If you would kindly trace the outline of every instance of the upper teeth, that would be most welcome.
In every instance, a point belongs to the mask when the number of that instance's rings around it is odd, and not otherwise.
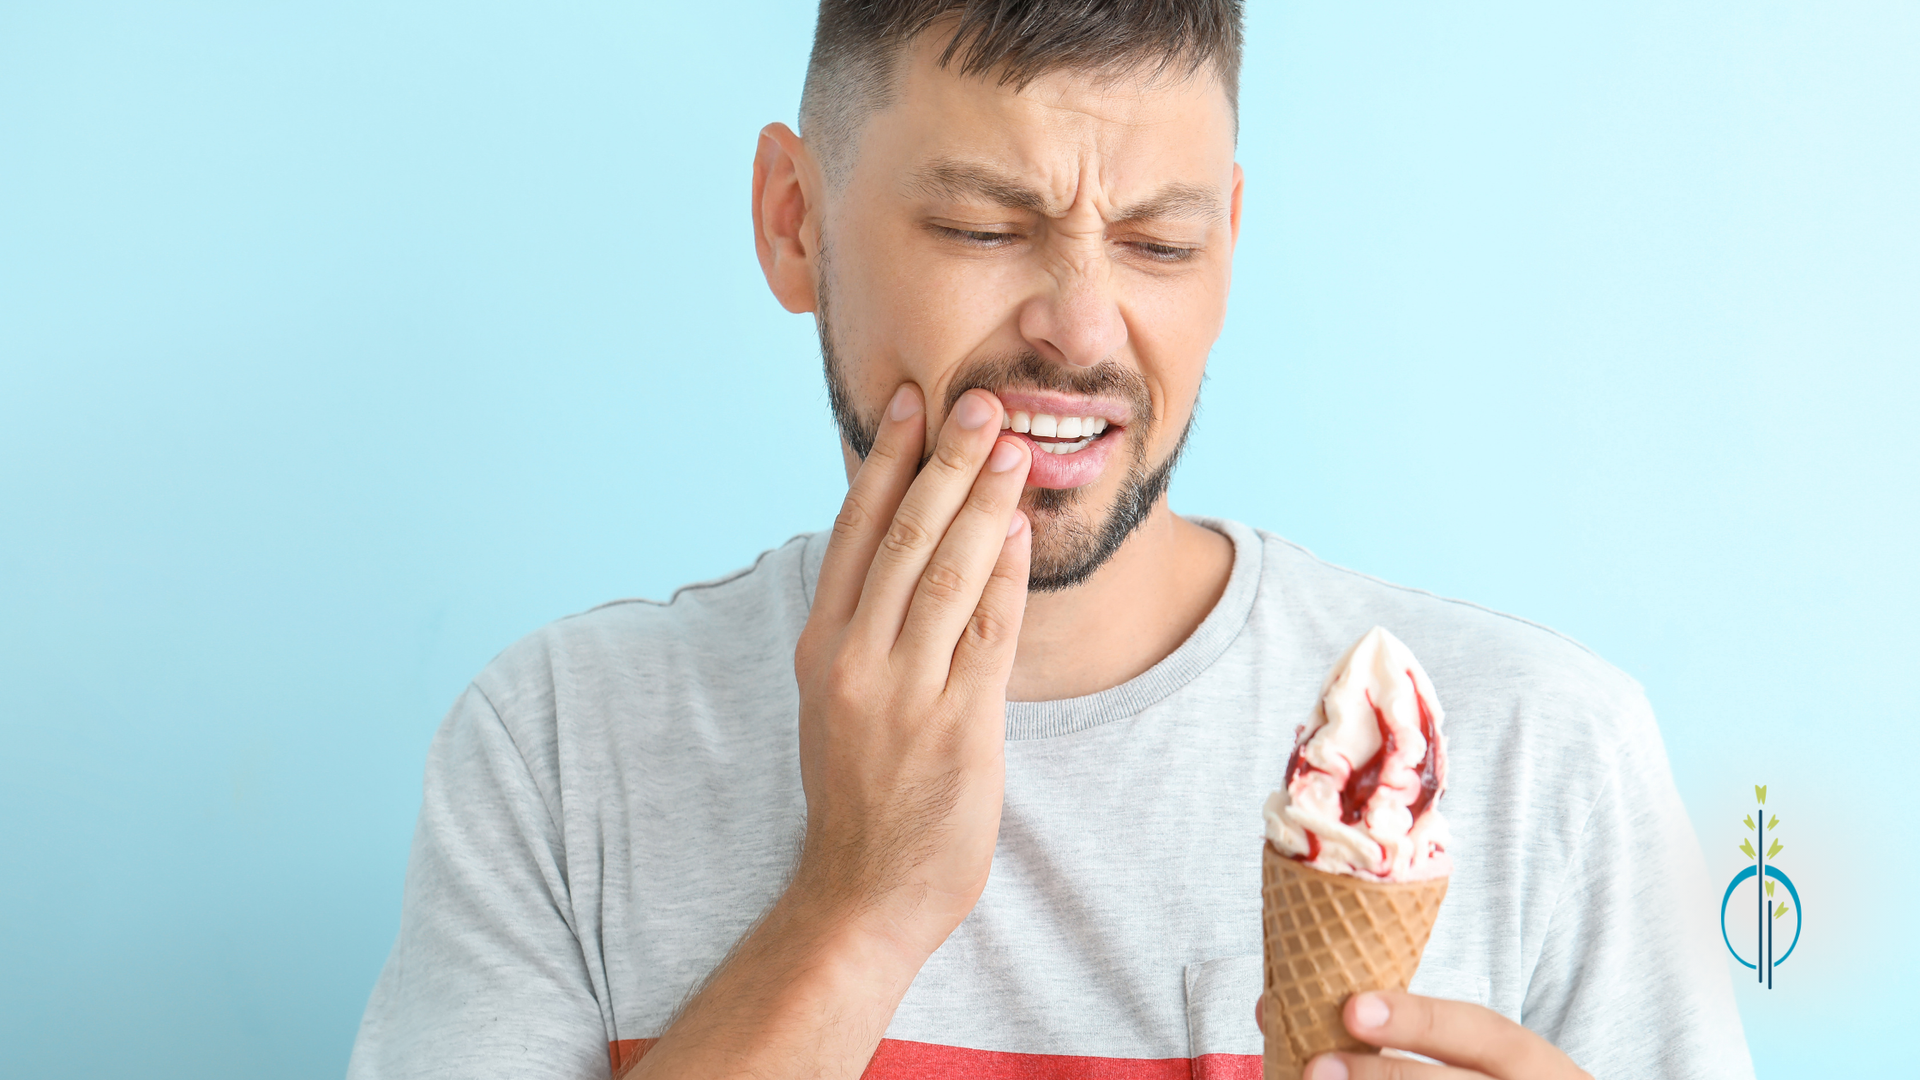
[[[1049,414],[1033,414],[1023,411],[1012,411],[1003,420],[1003,429],[1045,437],[1076,439],[1098,435],[1108,427],[1108,421],[1098,417],[1062,417]]]

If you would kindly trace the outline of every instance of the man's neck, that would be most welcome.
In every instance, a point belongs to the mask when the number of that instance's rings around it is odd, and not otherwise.
[[[1232,542],[1221,534],[1172,514],[1163,496],[1148,519],[1086,583],[1064,591],[1030,595],[1007,695],[1010,701],[1056,700],[1089,694],[1118,685],[1136,677],[1173,652],[1199,627],[1225,590],[1235,557]]]

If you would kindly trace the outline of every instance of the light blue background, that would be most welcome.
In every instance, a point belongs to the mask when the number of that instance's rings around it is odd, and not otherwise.
[[[0,1055],[10,1076],[337,1077],[371,982],[391,941],[425,745],[456,691],[496,650],[547,620],[618,595],[658,596],[829,520],[842,483],[808,320],[782,314],[758,278],[747,222],[747,173],[757,127],[793,115],[812,19],[806,4],[13,2],[0,6],[0,836]],[[1768,783],[1788,869],[1810,908],[1805,939],[1770,993],[1737,986],[1762,1078],[1911,1069],[1891,1037],[1913,1011],[1914,782],[1920,378],[1920,9],[1908,2],[1256,3],[1243,94],[1247,211],[1233,304],[1175,506],[1273,527],[1343,564],[1534,617],[1583,639],[1647,684],[1716,880],[1732,876],[1753,783]]]

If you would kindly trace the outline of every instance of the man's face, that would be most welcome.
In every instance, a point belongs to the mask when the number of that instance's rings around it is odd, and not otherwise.
[[[901,61],[895,102],[867,120],[845,186],[831,198],[821,228],[817,311],[836,416],[854,453],[865,455],[884,405],[901,382],[913,381],[926,393],[930,439],[962,392],[978,386],[996,394],[1035,453],[1022,504],[1033,526],[1032,588],[1043,590],[1075,585],[1100,566],[1160,501],[1193,413],[1206,359],[1224,319],[1239,201],[1232,110],[1208,70],[1192,78],[1135,76],[1104,79],[1068,70],[1044,76],[1017,93],[986,78],[962,78],[936,65],[940,35],[928,34]]]

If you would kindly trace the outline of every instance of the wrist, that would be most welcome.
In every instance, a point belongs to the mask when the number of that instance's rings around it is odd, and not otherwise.
[[[755,934],[787,942],[807,957],[807,964],[827,979],[871,984],[875,989],[896,985],[901,996],[943,938],[917,926],[882,905],[810,890],[797,880],[771,909]]]
[[[672,1076],[676,1077],[856,1075],[868,1061],[926,956],[870,929],[844,912],[790,889],[742,941],[628,1077]]]

